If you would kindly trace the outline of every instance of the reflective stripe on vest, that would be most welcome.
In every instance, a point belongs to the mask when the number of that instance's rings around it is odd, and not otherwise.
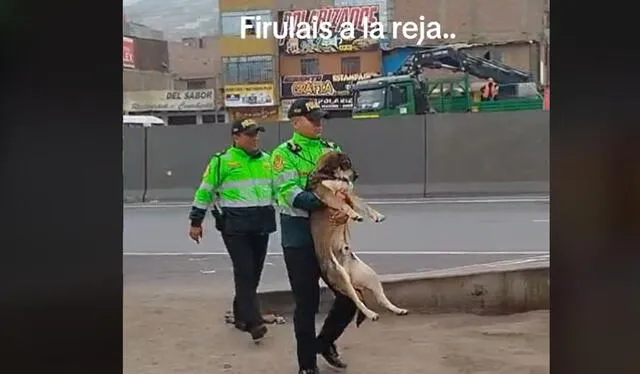
[[[281,214],[297,217],[308,217],[309,215],[307,211],[293,207],[293,202],[298,194],[302,192],[307,183],[308,174],[313,171],[315,162],[325,153],[331,149],[340,150],[340,148],[323,140],[315,141],[310,141],[295,132],[291,140],[280,145],[271,156],[282,153],[281,156],[286,158],[289,169],[280,171],[274,170],[273,175],[273,182],[274,186],[277,190],[277,205]],[[298,149],[297,153],[291,149],[287,144],[295,144]],[[287,184],[286,189],[282,189],[283,184]]]
[[[221,158],[221,165],[220,182],[214,192],[218,195],[216,204],[222,208],[235,208],[260,207],[273,205],[273,195],[271,175],[271,168],[268,155],[258,158],[248,158],[241,150],[234,148],[229,148]]]
[[[259,206],[267,206],[273,204],[271,184],[271,179],[262,178],[239,181],[235,181],[223,182],[218,190],[220,194],[220,198],[217,204],[221,207],[235,208]]]

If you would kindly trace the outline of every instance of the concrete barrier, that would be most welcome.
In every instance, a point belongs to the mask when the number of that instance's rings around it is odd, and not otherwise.
[[[474,113],[462,114],[447,114],[427,117],[427,170],[426,195],[462,195],[538,193],[549,192],[549,113],[545,111],[522,112],[496,112],[478,116]]]
[[[503,314],[523,312],[532,310],[549,309],[549,260],[548,256],[523,260],[514,260],[420,273],[381,276],[386,295],[393,303],[412,312],[427,313],[440,313],[461,312],[479,314]],[[289,288],[280,290],[268,290],[260,293],[261,308],[267,313],[290,314],[294,311],[294,302]],[[334,298],[332,292],[326,286],[321,289],[320,313],[327,313]],[[386,314],[390,314],[373,300],[371,295],[365,295],[365,302],[371,309]]]
[[[524,111],[488,113],[444,114],[424,116],[393,117],[369,120],[331,119],[325,127],[325,137],[338,143],[350,154],[361,177],[357,186],[360,195],[367,198],[404,198],[445,196],[512,195],[525,193],[547,194],[549,190],[549,114],[545,111]],[[172,126],[125,132],[124,147],[125,201],[144,197],[146,201],[190,201],[207,162],[214,153],[227,147],[230,142],[230,127],[226,124],[209,126]],[[262,138],[263,147],[268,152],[291,136],[292,128],[289,122],[266,122],[267,131]],[[143,140],[140,132],[146,133],[146,144]],[[139,169],[145,162],[147,169]]]
[[[130,128],[124,127],[123,133],[123,202],[137,202],[144,201],[144,196],[146,188],[146,131],[141,128]]]
[[[147,129],[148,142],[147,147],[147,201],[191,201],[208,162],[216,152],[226,149],[230,142],[231,134],[229,125],[217,125],[212,126],[172,126]],[[263,146],[270,150],[278,144],[279,136],[277,126],[269,126],[268,130],[262,137]]]

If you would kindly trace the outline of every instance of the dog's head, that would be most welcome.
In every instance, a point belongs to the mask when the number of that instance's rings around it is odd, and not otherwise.
[[[338,180],[342,180],[348,182],[355,182],[359,176],[354,168],[351,161],[347,154],[342,152],[331,151],[323,155],[318,161],[316,169],[317,173],[326,177]]]

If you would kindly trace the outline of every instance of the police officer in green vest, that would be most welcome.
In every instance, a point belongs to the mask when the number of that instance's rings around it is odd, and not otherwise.
[[[331,366],[338,368],[346,368],[336,349],[335,342],[355,316],[357,307],[349,298],[338,292],[334,291],[336,298],[320,332],[316,338],[315,319],[319,304],[319,280],[321,275],[313,244],[308,217],[311,211],[325,206],[312,192],[305,190],[308,175],[315,167],[321,155],[330,150],[341,151],[338,146],[321,138],[322,120],[329,116],[315,101],[307,99],[298,99],[291,105],[288,115],[293,125],[294,133],[291,139],[277,147],[272,153],[273,185],[281,220],[281,236],[284,258],[295,302],[294,323],[299,373],[317,374],[316,355],[320,353]]]
[[[206,168],[200,185],[196,192],[190,216],[191,225],[189,235],[194,240],[199,243],[203,233],[202,225],[207,209],[213,204],[212,210],[215,220],[216,229],[220,231],[233,265],[235,289],[233,308],[236,327],[251,334],[252,338],[257,341],[264,337],[267,331],[263,321],[258,302],[257,291],[267,251],[269,235],[276,230],[275,213],[273,202],[270,156],[259,149],[259,132],[265,132],[264,128],[251,119],[241,119],[232,123],[232,131],[233,145],[224,151],[214,155]]]

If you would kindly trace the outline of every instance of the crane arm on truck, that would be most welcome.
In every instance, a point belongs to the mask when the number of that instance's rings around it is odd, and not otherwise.
[[[419,75],[424,68],[432,68],[436,69],[443,68],[455,71],[461,71],[482,79],[486,79],[491,78],[499,84],[512,84],[534,82],[533,76],[529,73],[523,71],[495,61],[473,56],[451,47],[438,47],[420,51],[410,55],[402,66],[394,75],[401,75],[408,74]]]

